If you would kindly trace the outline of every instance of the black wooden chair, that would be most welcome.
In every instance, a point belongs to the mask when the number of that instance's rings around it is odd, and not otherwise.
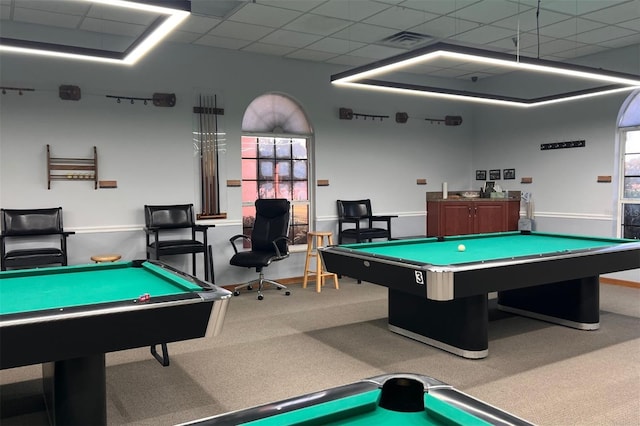
[[[391,239],[391,219],[397,217],[396,215],[373,215],[370,198],[362,200],[337,200],[338,218],[338,244],[342,244],[344,239],[354,240],[358,243],[381,238]]]
[[[235,287],[234,292],[235,297],[240,294],[239,289],[246,288],[250,291],[257,284],[257,300],[263,300],[262,290],[265,283],[271,284],[279,290],[286,290],[285,295],[290,295],[287,287],[279,283],[264,278],[263,269],[273,262],[283,260],[289,256],[288,243],[288,231],[290,215],[290,202],[285,199],[259,199],[255,201],[256,212],[254,225],[250,236],[240,234],[229,238],[235,253],[230,260],[231,265],[256,269],[259,274],[258,278],[247,283]],[[251,242],[251,251],[239,251],[236,245],[237,240]]]
[[[0,259],[1,263],[1,270],[5,271],[9,268],[26,268],[57,265],[66,266],[68,261],[67,250],[67,237],[75,233],[63,230],[62,207],[55,208],[31,209],[1,209]],[[8,249],[15,244],[18,248]],[[38,241],[36,246],[30,241]]]
[[[211,251],[207,238],[207,229],[215,225],[202,225],[196,224],[194,219],[193,204],[182,204],[178,205],[144,205],[145,214],[146,252],[147,259],[159,260],[162,256],[192,254],[193,275],[196,276],[196,254],[203,253],[205,280],[214,282],[213,263]],[[201,238],[197,238],[197,233],[201,233]]]

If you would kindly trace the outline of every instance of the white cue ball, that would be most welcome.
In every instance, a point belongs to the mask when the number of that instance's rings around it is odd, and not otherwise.
[[[458,246],[458,251],[462,252],[466,250],[466,249],[465,245],[461,244],[459,245]]]

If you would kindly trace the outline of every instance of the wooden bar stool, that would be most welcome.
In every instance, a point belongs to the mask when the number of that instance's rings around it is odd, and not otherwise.
[[[315,274],[316,286],[316,291],[321,293],[321,288],[324,284],[325,277],[332,277],[334,282],[335,288],[339,290],[339,286],[337,274],[326,272],[323,271],[322,262],[318,248],[324,246],[324,238],[326,237],[327,245],[333,245],[332,232],[309,231],[307,234],[307,251],[305,265],[305,269],[302,288],[306,288],[309,275]],[[310,259],[315,257],[316,261],[316,270],[314,271],[309,269],[310,265]]]
[[[117,254],[99,254],[101,255],[97,255],[91,256],[91,260],[97,263],[113,262],[117,261],[121,259],[121,255]]]

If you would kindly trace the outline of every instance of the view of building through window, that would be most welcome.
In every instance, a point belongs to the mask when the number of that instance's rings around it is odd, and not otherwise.
[[[306,138],[242,136],[242,177],[243,233],[249,236],[255,219],[255,200],[259,198],[284,198],[291,201],[292,208],[289,235],[292,244],[306,244],[306,234],[309,228],[309,202],[308,179],[309,173],[308,142]]]

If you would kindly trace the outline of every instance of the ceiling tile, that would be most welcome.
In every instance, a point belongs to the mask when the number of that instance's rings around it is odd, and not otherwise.
[[[367,58],[351,56],[349,55],[341,55],[330,59],[325,62],[340,65],[346,65],[352,67],[358,66],[365,65],[371,62],[371,60]]]
[[[366,44],[353,41],[350,41],[333,38],[325,38],[306,47],[310,48],[308,49],[338,54],[343,54],[359,48],[364,46]]]
[[[540,28],[540,33],[548,36],[558,38],[571,37],[575,37],[577,34],[603,27],[604,24],[589,20],[578,18],[573,18]]]
[[[302,16],[283,27],[284,29],[322,35],[330,35],[350,25],[350,22],[345,20],[311,14],[307,14]]]
[[[421,13],[411,9],[395,6],[364,20],[365,23],[398,29],[400,30],[418,25],[438,17],[438,15],[427,13],[425,12]]]
[[[634,31],[639,32],[640,30],[640,12],[638,16],[634,19],[630,19],[630,20],[618,23],[617,26],[618,26],[630,29]]]
[[[306,60],[322,62],[336,55],[330,53],[324,52],[315,51],[306,49],[302,49],[294,52],[285,56],[288,58]]]
[[[123,22],[127,23],[145,25],[149,25],[155,21],[158,17],[163,15],[150,12],[132,10],[127,8],[110,6],[99,4],[93,4],[86,15],[92,18]]]
[[[520,32],[533,31],[540,27],[540,28],[567,20],[571,16],[564,14],[558,13],[546,10],[542,10],[539,15],[536,15],[536,9],[534,8],[524,9],[518,14],[493,22],[492,25],[514,30],[515,31],[519,30]]]
[[[457,35],[451,38],[458,41],[480,45],[488,43],[508,37],[512,37],[517,35],[511,30],[505,29],[488,25],[486,25]]]
[[[423,0],[409,0],[402,2],[401,6],[438,15],[446,15],[457,10],[479,2],[481,0],[458,0],[454,1],[446,0],[427,1]]]
[[[35,24],[40,24],[50,26],[66,28],[76,28],[81,21],[81,17],[74,15],[67,15],[43,11],[20,8],[15,8],[14,13],[14,20],[21,22],[25,22]]]
[[[183,43],[187,43],[189,44],[194,42],[200,38],[203,34],[183,31],[175,31],[167,35],[166,40],[170,42]]]
[[[47,0],[8,0],[3,2],[3,4],[14,4],[16,8],[23,8],[44,11],[81,16],[84,16],[91,7],[91,3],[87,2],[80,2],[76,0],[59,0],[55,1]]]
[[[262,54],[270,55],[283,56],[295,50],[295,48],[286,46],[269,44],[265,43],[256,42],[249,45],[241,49],[243,51],[252,52]]]
[[[605,8],[596,12],[584,14],[583,17],[587,19],[591,19],[610,24],[614,24],[626,21],[631,17],[635,17],[640,16],[640,1],[636,0],[630,0],[624,3],[620,2],[613,2],[614,3],[623,3],[618,5]],[[608,2],[600,1],[603,3],[611,4],[612,2]]]
[[[82,23],[80,29],[88,31],[117,35],[122,35],[136,38],[142,34],[146,28],[146,26],[140,25],[136,25],[127,23],[110,21],[90,18],[85,18]]]
[[[179,26],[179,30],[182,31],[204,34],[223,21],[221,19],[202,16],[192,14]]]
[[[295,47],[304,47],[322,38],[322,36],[286,30],[277,30],[264,37],[261,41],[265,43],[284,46]]]
[[[350,52],[350,55],[355,56],[374,59],[383,59],[403,53],[406,53],[406,50],[402,49],[398,49],[384,46],[374,45],[368,45]]]
[[[601,28],[589,31],[579,34],[575,37],[577,41],[588,44],[597,44],[606,41],[622,37],[626,37],[635,33],[629,29],[611,26],[602,27]]]
[[[309,11],[322,4],[328,0],[262,0],[261,3],[266,3],[270,6],[278,7],[286,9],[290,9],[305,12]]]
[[[249,41],[230,38],[213,36],[209,35],[205,35],[196,40],[193,44],[211,46],[215,47],[231,49],[240,49],[246,46],[252,42]]]
[[[456,11],[453,15],[454,17],[464,19],[475,22],[486,24],[501,20],[510,16],[516,15],[518,12],[518,5],[512,3],[506,0],[491,0],[492,7],[487,7],[485,2],[479,2],[464,8]]]
[[[629,2],[629,0],[592,0],[584,1],[550,0],[541,1],[541,9],[546,10],[551,10],[572,15],[580,15],[607,8]]]
[[[366,43],[372,43],[377,42],[397,32],[397,30],[386,27],[377,26],[363,23],[356,23],[336,33],[332,34],[332,37],[361,42]]]
[[[598,45],[610,48],[618,48],[635,44],[640,44],[640,34],[638,33],[624,37],[613,39],[607,41],[599,42]],[[636,70],[636,73],[640,73],[640,70]]]
[[[441,17],[411,28],[412,31],[427,35],[436,38],[443,39],[448,39],[453,37],[458,34],[477,28],[481,25],[478,23],[464,20],[447,17]]]
[[[208,35],[227,37],[244,40],[256,41],[274,30],[272,28],[230,21],[224,21],[209,32]]]
[[[262,25],[277,28],[291,21],[301,15],[300,12],[282,8],[266,6],[256,3],[247,3],[246,5],[230,16],[230,20],[238,22]]]
[[[339,0],[331,0],[313,9],[313,13],[316,14],[337,18],[341,18],[356,21],[360,21],[386,9],[393,6],[372,2],[358,2]]]

